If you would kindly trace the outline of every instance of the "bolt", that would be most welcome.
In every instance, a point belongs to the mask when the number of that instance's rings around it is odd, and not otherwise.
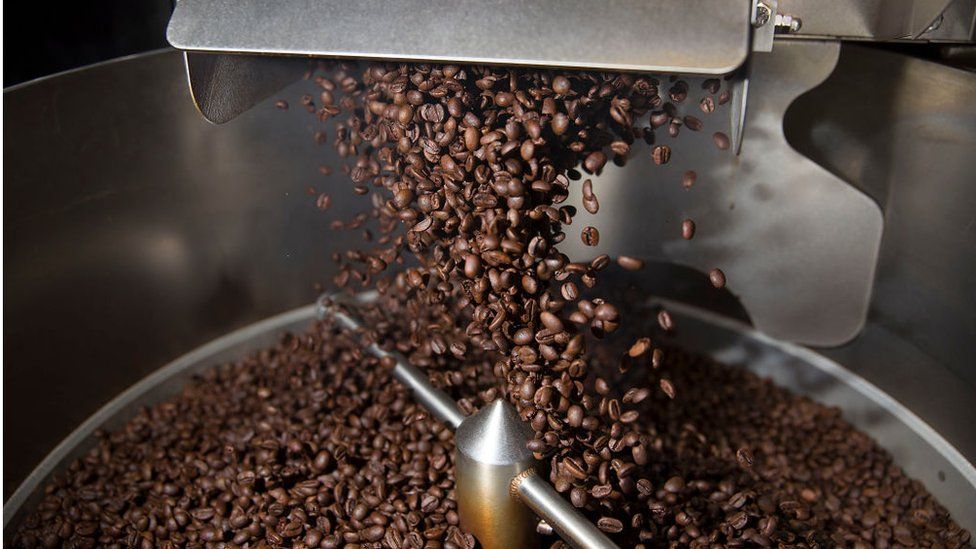
[[[756,4],[755,21],[754,19],[753,25],[756,29],[762,27],[769,22],[771,15],[771,10],[769,6],[764,3],[760,2]]]
[[[789,15],[776,14],[774,23],[777,30],[791,34],[798,32],[802,26],[802,22],[800,18]]]

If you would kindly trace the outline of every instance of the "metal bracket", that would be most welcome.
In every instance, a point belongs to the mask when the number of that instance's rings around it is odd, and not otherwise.
[[[777,15],[778,0],[754,0],[751,21],[750,21],[753,28],[752,43],[752,51],[757,52],[768,52],[772,50],[776,27],[775,22]]]
[[[286,86],[300,79],[309,62],[307,59],[282,57],[204,53],[186,51],[184,56],[190,93],[195,105],[205,119],[215,124],[221,124],[229,121]]]

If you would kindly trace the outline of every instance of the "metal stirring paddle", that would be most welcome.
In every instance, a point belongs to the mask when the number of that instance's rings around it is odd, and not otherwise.
[[[378,358],[388,357],[394,360],[393,376],[413,392],[414,396],[432,415],[455,431],[456,452],[455,469],[458,510],[462,526],[473,534],[486,549],[504,549],[539,545],[534,514],[546,522],[569,545],[578,549],[609,549],[618,547],[611,540],[565,500],[552,485],[536,472],[539,464],[525,444],[532,438],[531,428],[521,420],[513,406],[503,399],[496,400],[470,416],[466,416],[446,393],[431,385],[427,376],[398,353],[385,351],[373,342],[365,350]],[[320,319],[330,316],[344,329],[356,331],[364,326],[354,312],[355,308],[366,300],[339,294],[325,294],[317,302],[317,315]]]

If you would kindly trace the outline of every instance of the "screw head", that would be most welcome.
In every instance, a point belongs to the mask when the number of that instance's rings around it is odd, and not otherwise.
[[[756,6],[755,20],[753,24],[754,28],[760,28],[768,23],[771,17],[771,10],[769,6],[759,1]]]

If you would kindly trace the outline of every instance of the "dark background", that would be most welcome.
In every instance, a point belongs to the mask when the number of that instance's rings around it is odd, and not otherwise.
[[[4,4],[4,59],[3,86],[7,87],[43,76],[123,56],[166,47],[165,28],[173,8],[173,0],[101,0],[94,2],[8,2]]]

